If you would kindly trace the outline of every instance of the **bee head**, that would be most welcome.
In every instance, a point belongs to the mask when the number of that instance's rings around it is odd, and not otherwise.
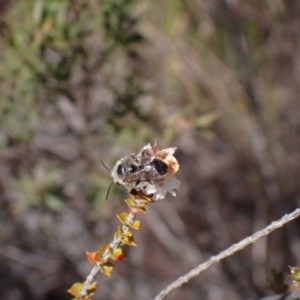
[[[123,164],[119,164],[116,171],[119,176],[124,176],[126,173],[126,166]]]

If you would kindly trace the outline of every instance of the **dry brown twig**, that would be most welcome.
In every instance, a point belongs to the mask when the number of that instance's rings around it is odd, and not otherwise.
[[[256,242],[261,238],[266,236],[275,230],[281,227],[285,224],[291,221],[300,216],[300,207],[291,213],[284,215],[283,217],[267,226],[263,229],[258,231],[252,235],[233,245],[215,256],[213,256],[207,261],[201,264],[176,280],[159,293],[153,300],[161,300],[163,299],[174,290],[178,288],[200,274],[201,273],[209,268],[209,267],[241,250],[247,246]]]

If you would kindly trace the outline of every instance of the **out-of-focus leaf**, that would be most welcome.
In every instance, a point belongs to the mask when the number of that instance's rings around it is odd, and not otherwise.
[[[284,276],[282,272],[278,272],[274,269],[271,270],[272,274],[272,279],[269,285],[270,288],[274,293],[279,294],[286,292],[288,288],[288,285],[284,283],[285,279]]]
[[[300,267],[290,267],[290,271],[291,273],[290,277],[292,278],[293,282],[293,286],[299,288],[300,286]]]
[[[110,277],[111,275],[112,270],[113,272],[114,265],[110,262],[106,262],[108,263],[100,264],[99,266],[99,270],[106,275]]]
[[[110,258],[117,261],[124,260],[124,256],[123,251],[121,248],[118,248],[113,251],[114,250],[110,249]]]
[[[71,288],[67,290],[67,292],[76,297],[75,298],[75,299],[79,299],[81,290],[83,286],[83,284],[79,282],[75,283],[74,283]]]
[[[220,113],[216,111],[204,115],[198,118],[195,122],[195,124],[196,128],[201,129],[205,129],[209,127],[220,118]]]
[[[128,213],[124,213],[126,212],[119,214],[117,214],[117,217],[122,224],[126,225],[127,223],[127,221]]]

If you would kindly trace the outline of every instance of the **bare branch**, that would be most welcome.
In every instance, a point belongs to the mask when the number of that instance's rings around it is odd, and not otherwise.
[[[223,259],[232,255],[236,252],[241,250],[247,246],[254,243],[261,238],[268,235],[273,231],[281,227],[285,224],[291,221],[300,216],[300,210],[299,208],[289,214],[287,214],[280,219],[273,222],[262,230],[258,231],[252,235],[233,245],[227,249],[221,252],[217,255],[212,257],[206,262],[201,264],[176,280],[159,293],[153,300],[159,300],[163,299],[170,293],[174,290],[198,275],[210,267]]]

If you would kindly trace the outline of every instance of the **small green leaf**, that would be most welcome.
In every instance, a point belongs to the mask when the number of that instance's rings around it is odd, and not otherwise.
[[[111,262],[106,262],[108,263],[100,264],[99,266],[99,270],[106,275],[110,277],[110,275],[113,270],[114,266]]]

